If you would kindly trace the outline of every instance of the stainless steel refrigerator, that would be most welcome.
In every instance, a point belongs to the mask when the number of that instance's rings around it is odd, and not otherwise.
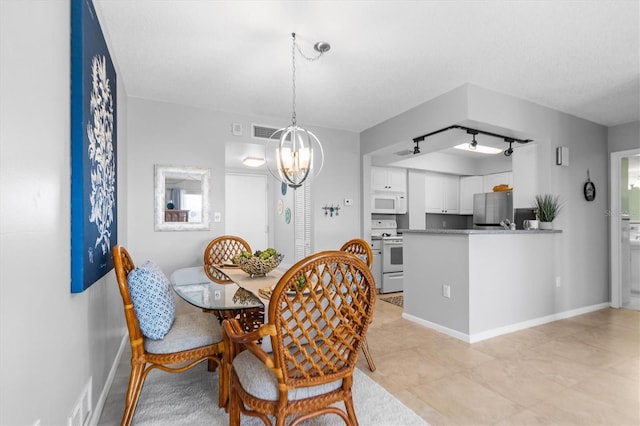
[[[500,192],[494,192],[474,194],[473,203],[474,210],[473,217],[474,228],[478,229],[500,227],[500,222],[507,220],[512,223],[514,219],[513,202],[512,191],[502,191]]]

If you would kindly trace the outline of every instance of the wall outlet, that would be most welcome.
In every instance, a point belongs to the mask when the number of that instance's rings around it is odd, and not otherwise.
[[[452,297],[451,296],[451,289],[450,285],[443,284],[442,289],[442,293],[443,297],[448,298]]]
[[[555,281],[556,288],[560,288],[561,286],[561,278],[560,276],[556,276]]]
[[[221,212],[214,212],[214,222],[221,222]]]

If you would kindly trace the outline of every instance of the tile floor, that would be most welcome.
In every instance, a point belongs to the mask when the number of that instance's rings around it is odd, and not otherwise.
[[[363,357],[359,360],[359,368],[387,389],[431,424],[480,425],[534,425],[538,424],[567,425],[640,425],[640,312],[624,309],[606,309],[516,332],[473,344],[468,344],[400,318],[403,309],[383,301],[378,301],[373,322],[367,336],[369,347],[377,367],[376,372],[370,373]]]
[[[360,357],[358,367],[433,425],[640,425],[640,312],[624,309],[606,309],[524,330],[473,344],[466,343],[402,319],[402,308],[380,300],[375,307],[375,317],[367,336],[369,347],[377,367],[375,373],[369,371],[364,357]],[[119,425],[126,389],[128,368],[120,368],[111,390],[99,425]],[[120,365],[127,367],[129,354],[127,350]]]

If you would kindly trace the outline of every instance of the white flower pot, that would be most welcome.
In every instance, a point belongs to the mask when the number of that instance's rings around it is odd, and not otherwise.
[[[539,224],[539,229],[544,230],[552,230],[553,228],[553,222],[546,222],[540,221]]]

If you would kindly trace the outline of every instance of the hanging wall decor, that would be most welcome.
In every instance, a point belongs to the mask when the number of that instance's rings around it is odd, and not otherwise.
[[[113,268],[111,249],[117,242],[117,169],[116,165],[117,151],[117,126],[116,75],[93,4],[88,0],[71,0],[71,7],[71,293],[83,292]]]
[[[595,186],[593,182],[591,182],[590,177],[589,170],[587,170],[587,181],[584,185],[583,191],[585,199],[588,201],[593,201],[595,198],[596,194],[596,190]]]

